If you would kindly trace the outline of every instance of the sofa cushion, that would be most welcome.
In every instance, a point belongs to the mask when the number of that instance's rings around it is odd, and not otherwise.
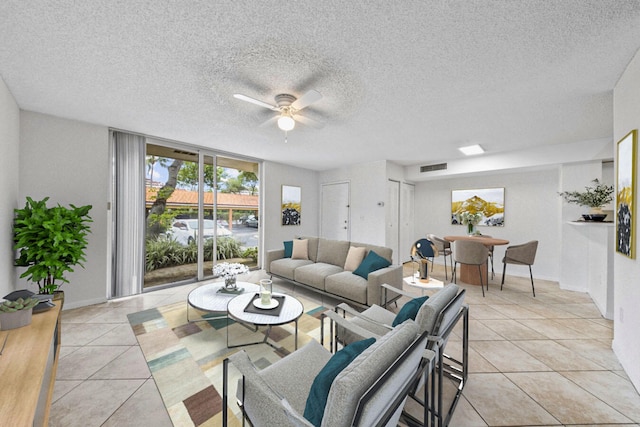
[[[395,317],[392,323],[394,327],[400,324],[409,319],[415,320],[417,314],[422,305],[429,299],[429,296],[424,296],[415,298],[405,303],[401,309]]]
[[[345,262],[349,248],[349,242],[347,241],[332,240],[320,238],[318,242],[318,252],[316,262],[320,262],[328,264],[332,264],[344,268]]]
[[[334,295],[366,305],[367,301],[367,280],[348,271],[344,271],[326,277],[324,285],[325,287],[325,291]]]
[[[350,344],[334,354],[317,375],[314,380],[308,395],[304,412],[304,417],[315,426],[320,426],[323,417],[328,395],[333,381],[339,373],[351,363],[354,359],[375,342],[375,338],[370,338]]]
[[[287,258],[283,258],[272,261],[270,265],[270,273],[290,280],[294,280],[294,271],[299,267],[307,265],[312,264],[312,261],[308,260],[295,259]]]
[[[293,241],[292,255],[291,258],[296,259],[309,260],[308,251],[308,239],[297,239]]]
[[[284,257],[286,258],[290,258],[292,257],[293,247],[293,241],[285,241],[283,242],[284,246]]]
[[[392,254],[393,256],[393,250],[389,248],[380,246],[363,243],[358,243],[352,242],[351,245],[358,247],[364,247],[367,251],[368,254],[371,251],[375,251],[377,254],[386,259],[391,263],[393,263]]]
[[[366,254],[366,248],[361,247],[357,247],[351,246],[349,249],[344,266],[344,271],[354,271],[360,264],[364,258]]]
[[[369,273],[387,267],[391,264],[388,260],[382,257],[372,250],[370,251],[357,269],[353,271],[353,273],[367,280]]]
[[[309,259],[316,263],[317,259],[317,253],[319,237],[303,236],[298,236],[297,239],[304,239],[308,240],[308,253]]]
[[[321,263],[312,263],[298,268],[294,271],[294,280],[298,282],[325,291],[325,278],[333,274],[341,272],[342,268],[331,264]]]

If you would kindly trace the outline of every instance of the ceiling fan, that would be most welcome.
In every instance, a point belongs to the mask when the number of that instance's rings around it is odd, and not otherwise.
[[[322,99],[322,95],[316,90],[310,90],[299,98],[289,94],[279,94],[275,96],[275,105],[270,104],[242,94],[233,94],[235,98],[275,111],[279,113],[260,125],[265,126],[277,121],[278,128],[286,132],[292,130],[297,122],[317,128],[321,128],[324,124],[299,114],[301,110]]]

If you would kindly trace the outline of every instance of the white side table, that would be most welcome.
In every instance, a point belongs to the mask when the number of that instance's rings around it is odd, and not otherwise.
[[[272,327],[292,322],[295,322],[295,349],[297,349],[298,341],[298,320],[304,312],[304,308],[302,303],[292,296],[280,294],[273,294],[273,296],[284,297],[283,307],[277,316],[273,315],[256,313],[244,312],[246,306],[250,304],[254,297],[254,293],[245,293],[234,298],[228,303],[227,310],[228,314],[227,319],[231,318],[243,324],[248,324],[254,326],[256,330],[260,326],[268,326],[263,340],[254,342],[231,345],[229,343],[229,328],[227,325],[227,347],[231,348],[256,344],[265,343],[275,348],[272,344],[267,341]]]
[[[427,280],[420,279],[419,274],[413,274],[415,275],[403,278],[403,281],[406,285],[418,288],[421,290],[421,294],[423,297],[426,290],[436,289],[440,289],[444,287],[444,282],[431,277]]]

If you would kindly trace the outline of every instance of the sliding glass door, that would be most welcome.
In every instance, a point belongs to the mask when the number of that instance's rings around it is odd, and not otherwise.
[[[258,163],[221,156],[200,150],[192,150],[147,143],[146,147],[145,206],[145,263],[144,288],[212,278],[214,262],[224,261],[245,263],[250,266],[256,266],[258,244],[257,220],[253,229],[251,219],[258,217]]]
[[[259,196],[258,163],[224,156],[216,156],[216,192],[215,203],[216,221],[220,231],[216,240],[217,262],[236,262],[244,264],[251,268],[257,267],[258,251],[258,225]]]
[[[144,288],[189,280],[198,279],[198,242],[203,235],[208,236],[207,223],[201,223],[198,213],[199,175],[199,153],[152,144],[146,144],[145,207],[145,265]],[[203,224],[205,233],[200,233]]]

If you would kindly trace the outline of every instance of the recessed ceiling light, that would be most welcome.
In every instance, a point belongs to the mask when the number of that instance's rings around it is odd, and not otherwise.
[[[468,146],[462,147],[458,149],[464,154],[468,156],[471,155],[475,155],[484,153],[484,150],[480,145],[477,144]]]

